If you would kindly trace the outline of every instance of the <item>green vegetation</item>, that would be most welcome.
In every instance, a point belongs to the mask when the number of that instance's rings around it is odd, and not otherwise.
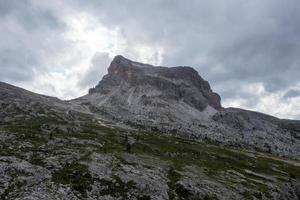
[[[57,183],[64,184],[70,184],[72,188],[73,189],[77,191],[84,197],[86,197],[86,192],[92,188],[90,186],[93,180],[91,175],[88,170],[87,166],[79,163],[77,162],[78,163],[66,164],[62,170],[58,171],[53,174],[53,181]]]
[[[170,189],[169,188],[169,192],[168,194],[170,198],[171,199],[175,199],[178,195],[180,199],[182,195],[183,196],[188,194],[184,193],[184,191],[180,191],[180,188],[176,188],[176,182],[179,181],[179,180],[181,176],[173,167],[171,167],[168,172],[168,178],[169,180],[168,185]]]

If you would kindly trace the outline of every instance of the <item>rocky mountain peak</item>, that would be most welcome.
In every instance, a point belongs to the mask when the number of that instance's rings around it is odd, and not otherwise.
[[[116,56],[115,56],[110,65],[108,69],[108,73],[111,74],[117,73],[116,72],[116,71],[122,69],[120,68],[124,68],[128,67],[127,68],[131,66],[131,61],[120,55]]]
[[[189,105],[201,111],[205,109],[209,105],[217,110],[221,109],[220,96],[212,91],[208,82],[201,77],[196,70],[191,67],[184,66],[170,67],[154,66],[133,61],[130,60],[118,54],[112,61],[108,69],[108,74],[103,77],[103,78],[96,87],[89,90],[90,94],[94,93],[107,94],[117,89],[114,87],[123,88],[127,87],[134,88],[138,88],[141,93],[141,96],[151,97],[154,101],[154,97],[163,99],[163,100],[168,102],[170,100],[183,101]],[[152,93],[156,95],[149,95]]]
[[[117,55],[112,61],[108,69],[108,74],[112,76],[116,76],[125,80],[128,80],[131,76],[133,73],[137,73],[142,72],[139,65],[135,65],[134,62],[120,55]]]

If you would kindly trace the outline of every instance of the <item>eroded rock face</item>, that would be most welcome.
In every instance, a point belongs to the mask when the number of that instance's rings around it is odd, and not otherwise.
[[[217,112],[222,109],[220,101],[220,96],[212,91],[208,82],[201,78],[196,70],[190,67],[156,67],[149,65],[131,61],[121,56],[116,56],[108,68],[108,72],[95,88],[90,89],[89,94],[73,101],[73,103],[87,106],[95,113],[102,114],[104,113],[116,120],[132,124],[137,124],[146,127],[150,127],[154,129],[166,131],[182,132],[190,134],[196,132],[192,129],[197,129],[199,124],[207,122]]]
[[[143,93],[140,103],[143,105],[150,104],[151,102],[155,102],[155,98],[160,98],[166,101],[166,102],[171,100],[180,101],[180,100],[202,112],[208,105],[218,110],[221,110],[220,96],[212,91],[208,82],[201,78],[196,70],[190,67],[174,67],[170,68],[164,67],[156,67],[131,61],[121,56],[116,56],[108,68],[108,73],[96,87],[90,90],[90,94],[94,93],[107,94],[112,93],[116,88],[114,87],[120,87],[124,90],[128,89],[128,87],[138,89],[138,88],[143,89],[150,88],[156,91],[156,94],[147,93],[147,90],[138,92]]]

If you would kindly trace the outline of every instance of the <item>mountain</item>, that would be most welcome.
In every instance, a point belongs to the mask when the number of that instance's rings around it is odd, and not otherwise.
[[[222,108],[220,100],[220,96],[213,92],[208,82],[201,77],[196,70],[190,67],[157,67],[132,61],[121,56],[116,56],[111,63],[108,69],[108,74],[104,76],[97,86],[89,90],[89,94],[77,99],[71,102],[81,105],[86,105],[94,113],[105,114],[115,120],[153,130],[157,130],[168,133],[173,133],[180,136],[197,140],[213,142],[236,146],[268,152],[278,155],[300,159],[300,149],[299,132],[291,129],[285,125],[287,122],[271,116],[260,113],[234,108]]]
[[[116,56],[108,68],[108,72],[95,88],[90,89],[88,95],[69,101],[64,101],[56,98],[38,94],[4,83],[0,81],[0,199],[29,199],[38,200],[61,199],[108,199],[156,200],[179,199],[300,199],[299,121],[291,120],[283,120],[263,114],[234,108],[222,108],[218,94],[214,93],[207,82],[191,67],[155,67],[131,61],[121,56]]]

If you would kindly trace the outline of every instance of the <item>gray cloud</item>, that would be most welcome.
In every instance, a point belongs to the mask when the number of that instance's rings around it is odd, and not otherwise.
[[[16,81],[24,81],[31,80],[34,68],[38,65],[39,61],[36,60],[36,59],[32,53],[27,51],[23,49],[23,50],[17,49],[19,50],[13,49],[1,49],[0,52],[0,78],[5,81],[9,80]]]
[[[66,28],[64,23],[48,9],[35,4],[28,0],[20,1],[15,0],[9,1],[0,0],[0,29],[1,33],[0,44],[0,79],[7,82],[16,83],[29,82],[34,79],[35,72],[42,73],[48,73],[47,64],[55,53],[52,49],[58,49],[66,44],[62,40],[59,34],[63,32]]]
[[[284,94],[283,98],[285,99],[288,99],[298,97],[300,96],[300,90],[295,90],[293,89],[288,91]]]
[[[30,30],[35,29],[45,28],[54,29],[61,29],[65,28],[65,24],[60,21],[54,14],[54,13],[49,10],[45,9],[43,9],[39,6],[36,6],[29,0],[20,1],[16,0],[4,1],[6,0],[1,0],[0,3],[0,16],[2,19],[5,18],[10,18],[14,19],[17,23],[26,29]]]

